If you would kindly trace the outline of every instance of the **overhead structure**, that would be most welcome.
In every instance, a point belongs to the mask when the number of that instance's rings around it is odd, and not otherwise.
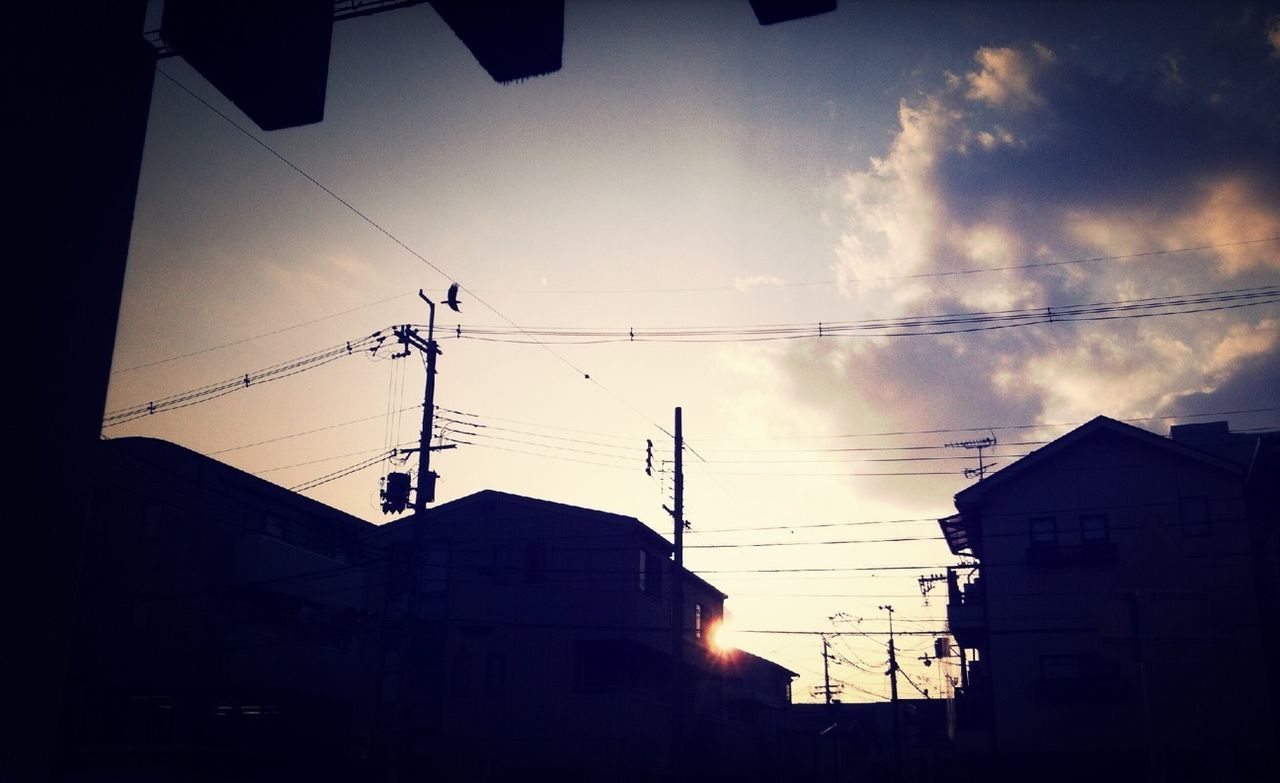
[[[564,35],[564,0],[271,0],[165,0],[160,28],[145,34],[160,56],[180,55],[263,130],[277,130],[323,121],[333,22],[429,3],[496,83],[507,84],[553,73],[561,70]],[[838,0],[748,0],[760,25],[771,25],[835,11]]]
[[[752,9],[761,25],[769,25],[827,13],[835,10],[837,6],[837,0],[749,0]]]
[[[561,69],[564,32],[564,0],[492,0],[485,2],[470,0],[431,0],[431,4],[480,64],[496,82],[505,84],[555,72]]]
[[[334,8],[332,0],[276,0],[266,3],[255,0],[166,0],[161,27],[162,39],[263,130],[273,130],[321,122],[324,112]]]

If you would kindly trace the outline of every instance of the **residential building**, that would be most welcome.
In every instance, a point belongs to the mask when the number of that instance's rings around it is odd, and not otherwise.
[[[703,780],[753,780],[779,768],[775,726],[789,705],[792,671],[742,650],[719,651],[710,641],[723,616],[724,593],[688,570],[675,570],[670,542],[634,518],[487,490],[378,527],[176,445],[148,438],[121,438],[100,444],[66,714],[63,779],[341,780],[398,775],[436,780],[579,779],[654,780],[668,778],[674,765]],[[672,625],[676,579],[682,588],[679,632]]]
[[[1089,774],[1165,780],[1252,779],[1274,739],[1263,621],[1275,608],[1260,606],[1259,594],[1274,596],[1274,551],[1268,585],[1258,543],[1275,539],[1275,450],[1268,436],[1231,437],[1224,424],[1178,428],[1167,438],[1100,416],[956,494],[956,514],[939,521],[949,546],[968,563],[949,570],[948,624],[962,657],[962,674],[955,695],[953,730],[958,749],[981,761],[982,779],[1029,775],[1054,781]]]
[[[361,744],[356,718],[366,688],[361,673],[373,619],[365,610],[365,536],[375,526],[176,445],[145,437],[101,441],[93,479],[93,498],[69,680],[62,761],[67,778],[151,780],[187,779],[195,770],[205,778],[246,780],[304,773],[312,780],[339,778],[354,767]]]
[[[790,671],[745,652],[721,653],[710,644],[710,634],[723,615],[724,593],[689,571],[675,572],[670,542],[635,518],[487,490],[380,527],[371,540],[376,547],[406,554],[374,591],[385,604],[388,634],[381,701],[383,740],[408,771],[431,770],[442,779],[581,779],[656,780],[670,777],[673,762],[704,779],[738,777],[760,767],[769,722],[761,716],[789,704]],[[672,628],[673,585],[683,580],[682,631],[677,649]],[[683,654],[683,689],[673,689],[676,649]],[[681,762],[672,761],[673,737],[682,737]],[[683,693],[684,709],[672,711],[673,694]]]

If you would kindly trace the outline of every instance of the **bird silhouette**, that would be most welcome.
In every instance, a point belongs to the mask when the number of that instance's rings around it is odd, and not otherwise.
[[[447,294],[446,303],[450,308],[456,312],[460,312],[459,305],[459,301],[457,297],[459,290],[459,285],[455,282],[450,285]]]

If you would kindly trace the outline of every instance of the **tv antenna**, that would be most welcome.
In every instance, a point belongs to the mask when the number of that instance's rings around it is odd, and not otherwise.
[[[980,481],[984,478],[988,470],[995,467],[997,463],[986,463],[984,457],[984,451],[997,445],[998,441],[992,432],[990,436],[977,439],[946,443],[944,447],[957,448],[963,448],[969,450],[978,450],[978,466],[974,468],[965,468],[963,472],[966,478],[976,478]]]

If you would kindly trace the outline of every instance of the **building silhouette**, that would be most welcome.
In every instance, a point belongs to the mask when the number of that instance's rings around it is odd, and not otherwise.
[[[344,780],[383,774],[436,780],[583,779],[654,780],[680,773],[702,779],[752,780],[777,771],[783,757],[778,731],[790,702],[792,671],[742,650],[722,652],[710,644],[726,595],[687,569],[676,574],[668,540],[633,518],[488,490],[378,527],[171,443],[145,438],[101,441],[73,649],[61,774],[67,779],[172,780],[197,773],[209,780],[281,779]],[[683,578],[683,677],[676,677],[671,585]]]
[[[1034,776],[1054,781],[1093,773],[1113,779],[1194,780],[1256,777],[1274,738],[1274,687],[1263,640],[1274,637],[1276,563],[1275,436],[1231,434],[1224,423],[1174,427],[1169,439],[1105,417],[1098,417],[955,495],[956,514],[939,521],[951,550],[971,563],[949,569],[948,626],[960,649],[963,672],[954,696],[953,737],[979,779]]]

